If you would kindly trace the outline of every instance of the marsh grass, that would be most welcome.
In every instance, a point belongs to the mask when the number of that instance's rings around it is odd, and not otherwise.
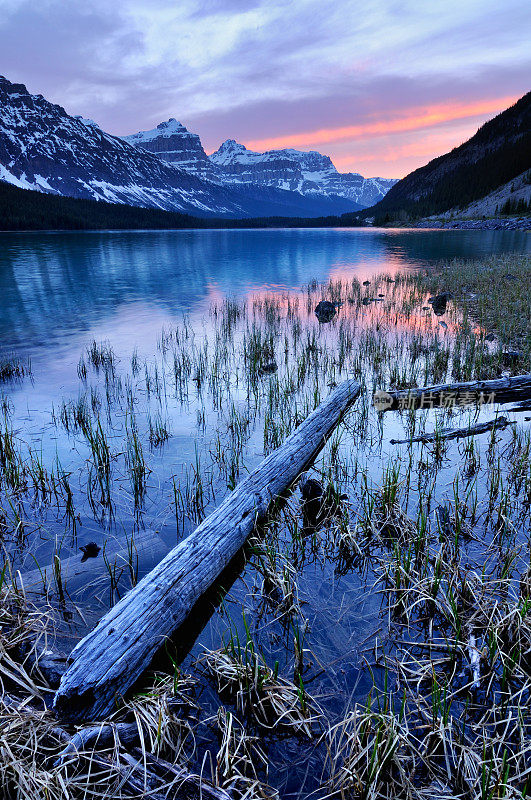
[[[234,796],[243,800],[254,798],[263,798],[267,800],[278,798],[278,792],[264,782],[263,778],[267,779],[268,759],[262,748],[258,737],[250,735],[245,727],[231,711],[221,707],[218,711],[216,720],[219,738],[219,748],[217,752],[212,776],[214,784],[221,786],[231,792]]]
[[[528,294],[531,290],[531,276],[528,259],[507,255],[500,255],[478,262],[453,261],[422,274],[422,286],[432,293],[447,291],[451,292],[463,313],[463,325],[468,324],[480,333],[479,339],[468,336],[466,340],[468,344],[458,344],[466,351],[474,367],[474,378],[481,369],[485,377],[501,369],[510,369],[521,373],[531,369],[531,311]],[[487,337],[493,340],[488,342],[489,348],[481,347],[482,340]]]
[[[320,715],[316,702],[308,696],[300,672],[298,676],[298,683],[293,683],[278,675],[278,663],[271,669],[267,664],[263,655],[256,647],[244,617],[245,641],[241,641],[237,631],[232,632],[230,638],[221,650],[206,652],[202,660],[207,670],[215,680],[220,697],[232,699],[239,711],[251,717],[260,727],[271,730],[277,729],[312,737]]]
[[[31,363],[29,362],[25,363],[22,359],[15,355],[10,356],[0,356],[0,382],[5,382],[23,378],[31,375]]]
[[[196,707],[194,699],[196,684],[190,677],[176,672],[172,677],[163,674],[153,676],[144,690],[140,690],[99,727],[114,730],[111,744],[98,744],[98,728],[72,728],[61,726],[47,707],[52,692],[38,666],[54,637],[52,610],[44,611],[13,587],[3,574],[2,579],[0,633],[0,677],[2,689],[0,700],[0,789],[3,797],[15,797],[30,800],[45,800],[69,797],[104,798],[127,798],[142,785],[142,762],[151,755],[157,758],[169,757],[171,761],[185,767],[194,753],[195,746],[191,714]],[[120,740],[120,726],[135,730],[140,756],[132,767],[130,757]],[[172,785],[178,785],[178,776],[173,780],[159,780],[159,788],[170,791]],[[83,745],[85,729],[93,732]]]
[[[373,390],[488,377],[529,369],[529,259],[513,256],[471,263],[457,262],[423,273],[374,276],[367,285],[346,277],[305,285],[300,292],[264,292],[214,303],[201,324],[185,316],[160,334],[156,357],[116,354],[110,342],[92,341],[78,360],[78,396],[59,398],[41,442],[30,441],[8,395],[2,395],[0,430],[0,531],[4,556],[0,666],[4,692],[0,753],[0,785],[6,797],[32,798],[158,796],[178,780],[165,766],[166,784],[146,782],[149,757],[200,773],[209,764],[213,782],[241,797],[440,798],[496,799],[529,797],[531,667],[529,533],[531,505],[531,435],[523,423],[524,410],[514,412],[518,424],[480,439],[390,446],[389,437],[398,428],[403,439],[471,420],[476,414],[461,408],[378,414],[371,405]],[[323,487],[323,504],[315,524],[307,526],[297,487],[249,544],[245,569],[186,662],[192,677],[170,672],[153,677],[104,724],[136,724],[140,737],[140,756],[117,742],[52,766],[67,736],[41,702],[49,688],[29,667],[28,652],[59,631],[78,638],[87,613],[92,621],[120,596],[125,581],[134,585],[142,567],[134,546],[134,532],[150,526],[175,541],[185,536],[264,456],[281,443],[333,387],[347,376],[360,378],[365,391],[314,464],[312,475]],[[86,604],[74,605],[60,559],[75,553],[80,530],[101,542],[106,569]],[[50,586],[31,603],[11,586],[17,567],[52,564]],[[106,541],[124,530],[131,555],[120,567],[106,554]],[[430,292],[452,291],[444,319],[436,318],[427,302]],[[322,324],[313,313],[320,299],[336,303],[336,315]],[[349,596],[371,599],[376,619],[364,634],[362,604]],[[181,455],[182,429],[193,431],[194,442]],[[60,438],[61,451],[50,458],[49,433]],[[508,364],[508,349],[522,353]]]

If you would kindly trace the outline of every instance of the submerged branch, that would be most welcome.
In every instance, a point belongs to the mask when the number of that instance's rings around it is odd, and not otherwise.
[[[474,425],[456,429],[448,428],[444,428],[440,430],[401,440],[391,439],[390,444],[425,443],[430,443],[445,440],[464,438],[476,435],[496,429],[503,429],[515,423],[510,421],[504,416],[499,416],[492,420]]]

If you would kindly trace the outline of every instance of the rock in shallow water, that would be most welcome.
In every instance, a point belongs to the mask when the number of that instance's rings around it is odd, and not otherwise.
[[[320,323],[321,322],[328,322],[332,320],[336,313],[337,309],[337,304],[333,302],[325,300],[321,300],[318,304],[315,309],[315,313]]]
[[[81,561],[84,562],[89,558],[93,558],[97,557],[101,549],[95,542],[89,542],[89,543],[80,547],[83,554]]]
[[[440,316],[446,312],[447,304],[449,300],[453,299],[453,295],[448,292],[444,292],[429,298],[428,302],[432,307],[433,311],[435,315]]]
[[[277,371],[278,367],[275,361],[270,361],[261,365],[259,369],[260,374],[264,375],[265,374],[271,374]]]

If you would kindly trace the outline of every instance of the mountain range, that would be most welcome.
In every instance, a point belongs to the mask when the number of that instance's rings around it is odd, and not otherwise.
[[[210,181],[224,185],[252,184],[295,192],[316,200],[320,197],[342,197],[353,202],[358,208],[371,206],[384,197],[397,179],[365,178],[357,173],[339,173],[329,157],[315,151],[308,152],[291,149],[272,150],[261,153],[249,150],[242,144],[232,139],[226,140],[217,151],[208,156],[204,150],[198,135],[190,132],[179,122],[172,118],[152,130],[139,132],[123,138],[127,142],[152,153],[175,166]]]
[[[209,159],[225,171],[226,179],[237,183],[249,180],[265,185],[274,185],[307,194],[322,192],[348,198],[365,207],[371,206],[381,199],[397,181],[397,179],[375,178],[365,178],[357,173],[339,173],[329,157],[316,151],[299,151],[292,149],[271,150],[261,153],[248,150],[244,145],[228,139]]]
[[[270,151],[268,170],[248,168],[242,175],[236,161],[232,164],[219,164],[214,154],[210,159],[206,154],[198,137],[172,119],[153,130],[122,138],[103,132],[93,120],[70,116],[61,106],[53,104],[40,95],[31,95],[25,86],[0,77],[0,180],[22,188],[77,198],[92,199],[191,214],[200,217],[220,216],[230,218],[240,218],[264,216],[307,217],[334,215],[355,211],[369,204],[367,198],[372,189],[375,198],[383,195],[390,183],[370,184],[364,195],[343,187],[340,175],[326,156],[288,151]],[[319,182],[320,170],[306,168],[314,156],[327,164],[327,175]],[[357,181],[361,188],[365,178],[345,175],[345,186]],[[362,203],[354,197],[366,197]],[[226,142],[218,152],[226,150]]]
[[[4,210],[0,228],[84,227],[105,227],[105,220],[120,227],[163,227],[204,226],[203,220],[240,221],[247,226],[309,224],[341,225],[388,224],[444,214],[454,219],[489,213],[528,213],[531,199],[531,92],[481,127],[469,140],[398,181],[338,172],[329,157],[318,152],[287,149],[256,152],[229,138],[215,152],[207,156],[199,137],[173,118],[153,129],[118,138],[101,130],[93,120],[70,116],[61,106],[50,103],[41,95],[31,95],[24,86],[0,77],[0,210]]]

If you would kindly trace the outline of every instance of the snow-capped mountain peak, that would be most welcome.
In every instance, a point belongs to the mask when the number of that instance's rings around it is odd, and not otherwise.
[[[289,148],[262,152],[253,151],[234,139],[226,139],[216,151],[207,157],[198,135],[190,132],[182,124],[172,118],[153,129],[122,137],[129,143],[154,153],[161,159],[202,178],[221,185],[234,184],[250,184],[296,192],[306,197],[343,198],[362,206],[368,206],[380,199],[395,181],[367,179],[356,173],[339,173],[329,156],[316,151],[302,151]]]
[[[211,154],[209,157],[212,162],[220,166],[227,164],[234,163],[235,160],[240,160],[244,159],[246,154],[257,155],[247,150],[247,148],[242,144],[233,139],[226,139],[220,146],[217,151]]]
[[[124,141],[136,147],[140,147],[153,153],[163,160],[168,162],[179,168],[197,175],[204,179],[216,181],[217,175],[216,169],[205,153],[199,136],[187,130],[188,129],[174,118],[170,118],[168,121],[159,123],[155,129],[143,131],[123,137]]]
[[[233,164],[252,164],[279,161],[295,162],[301,165],[304,170],[337,172],[330,158],[316,151],[299,151],[291,148],[258,152],[247,149],[245,145],[229,138],[210,157],[211,161],[221,166]]]
[[[290,190],[313,196],[317,194],[347,198],[362,206],[369,206],[381,199],[396,181],[394,179],[366,178],[357,173],[339,173],[329,156],[316,151],[302,151],[289,148],[259,152],[249,150],[242,144],[228,138],[210,157],[211,162],[223,171],[225,179],[233,183],[256,183]]]
[[[75,118],[88,127],[92,127],[97,128],[99,129],[99,125],[93,120],[89,118],[85,118],[80,115],[75,115]]]
[[[142,145],[143,143],[150,142],[158,138],[168,138],[175,135],[180,136],[200,138],[195,134],[190,133],[183,124],[179,122],[174,118],[170,118],[168,121],[159,123],[154,129],[146,131],[141,131],[137,133],[123,137],[125,141],[137,145]]]

